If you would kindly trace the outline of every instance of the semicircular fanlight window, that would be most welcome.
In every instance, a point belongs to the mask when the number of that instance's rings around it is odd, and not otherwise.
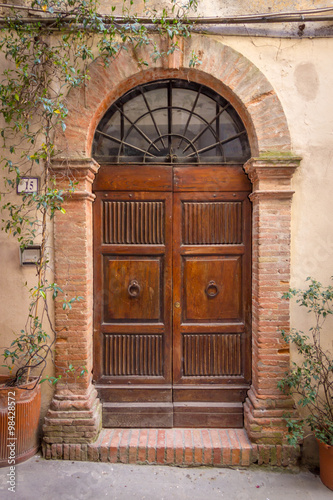
[[[92,155],[99,162],[125,163],[132,162],[156,162],[198,163],[245,162],[250,156],[250,149],[246,131],[242,122],[231,104],[209,88],[202,85],[181,80],[170,80],[157,81],[136,87],[117,100],[110,108],[99,123],[95,133]]]

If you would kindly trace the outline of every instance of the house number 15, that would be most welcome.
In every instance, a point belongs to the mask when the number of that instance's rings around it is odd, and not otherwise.
[[[17,187],[17,193],[30,193],[37,192],[38,190],[38,178],[28,177],[22,177],[20,182]]]

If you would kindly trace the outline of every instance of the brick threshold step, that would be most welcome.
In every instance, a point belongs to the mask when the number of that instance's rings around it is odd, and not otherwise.
[[[103,428],[100,433],[96,442],[90,444],[80,443],[55,443],[43,441],[43,456],[47,459],[55,459],[132,464],[149,464],[185,466],[217,466],[221,467],[240,466],[245,467],[252,464],[278,466],[286,467],[297,463],[300,453],[299,446],[295,447],[284,444],[259,444],[251,443],[244,429],[235,429],[197,428],[147,429]]]
[[[188,466],[193,465],[247,466],[251,464],[253,459],[253,448],[244,429],[199,429],[174,428],[170,429],[103,429],[97,441],[89,451],[102,461],[114,463],[147,464],[184,465]]]

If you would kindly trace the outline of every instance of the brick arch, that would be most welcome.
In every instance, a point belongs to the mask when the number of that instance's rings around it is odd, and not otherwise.
[[[289,459],[283,414],[293,412],[293,402],[289,395],[282,395],[277,386],[289,365],[289,348],[282,340],[280,330],[289,328],[290,317],[288,304],[281,295],[289,289],[290,272],[291,181],[300,159],[292,155],[287,121],[276,93],[264,75],[245,57],[233,49],[207,37],[196,36],[186,42],[183,53],[178,52],[142,71],[136,65],[137,53],[123,51],[107,68],[99,58],[90,65],[90,80],[85,87],[73,89],[68,96],[69,113],[66,131],[56,137],[56,147],[62,151],[62,157],[52,161],[58,187],[67,190],[69,174],[77,180],[76,191],[65,197],[66,216],[56,214],[54,226],[55,280],[69,297],[81,296],[84,300],[73,304],[73,311],[64,313],[61,301],[55,303],[55,327],[58,333],[56,348],[56,375],[62,375],[70,363],[88,368],[85,376],[77,380],[69,376],[58,383],[44,426],[44,452],[46,457],[98,460],[102,437],[92,445],[99,435],[102,424],[101,407],[92,379],[93,301],[92,203],[94,199],[92,184],[99,167],[90,157],[93,137],[98,123],[111,104],[128,90],[139,84],[162,78],[185,78],[207,85],[231,102],[241,117],[247,130],[250,142],[252,157],[243,167],[254,185],[250,197],[253,204],[252,237],[252,385],[244,406],[244,425],[251,442],[251,461],[262,460],[276,464]],[[203,62],[198,70],[185,67],[193,49],[198,53]]]
[[[98,123],[111,104],[134,86],[162,78],[180,78],[204,84],[219,93],[233,105],[239,114],[248,132],[252,156],[258,156],[266,152],[282,152],[291,150],[290,138],[287,122],[282,106],[272,86],[260,70],[244,56],[233,49],[213,39],[199,36],[187,41],[182,52],[176,53],[165,60],[160,60],[143,71],[138,67],[137,58],[132,51],[122,51],[107,68],[99,57],[89,67],[90,79],[85,87],[73,89],[68,96],[68,105],[69,113],[66,131],[57,137],[57,144],[60,150],[67,152],[68,156],[81,156],[90,157],[93,137]],[[186,67],[193,49],[202,59],[202,64],[196,69]],[[139,54],[149,61],[149,49],[145,49],[147,53]]]

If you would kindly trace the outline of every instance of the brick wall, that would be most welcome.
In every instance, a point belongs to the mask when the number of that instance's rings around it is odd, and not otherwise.
[[[92,160],[63,160],[54,161],[53,168],[58,188],[68,192],[69,180],[74,178],[78,184],[74,193],[65,195],[63,207],[66,211],[66,216],[60,213],[56,215],[54,225],[55,271],[55,281],[63,290],[67,300],[76,297],[82,297],[79,302],[74,302],[72,309],[63,310],[61,296],[55,305],[55,326],[57,333],[55,356],[56,376],[61,375],[62,379],[58,382],[51,406],[45,418],[44,431],[44,442],[49,443],[86,443],[96,440],[101,427],[101,410],[96,391],[91,383],[92,375],[93,307],[92,217],[92,202],[94,198],[92,191],[92,182],[99,166]],[[73,374],[65,374],[66,370],[71,363],[79,371]],[[84,367],[88,371],[80,378],[77,373]]]
[[[288,412],[294,413],[294,402],[290,397],[282,394],[277,386],[278,381],[283,377],[290,364],[289,347],[282,341],[280,330],[289,328],[289,302],[281,298],[288,289],[290,277],[290,241],[291,201],[293,193],[291,189],[291,178],[299,163],[299,158],[283,157],[277,158],[253,158],[246,163],[245,168],[253,184],[253,191],[250,197],[253,204],[252,265],[252,384],[245,406],[245,427],[252,442],[275,444],[285,443],[285,427],[283,415]]]

